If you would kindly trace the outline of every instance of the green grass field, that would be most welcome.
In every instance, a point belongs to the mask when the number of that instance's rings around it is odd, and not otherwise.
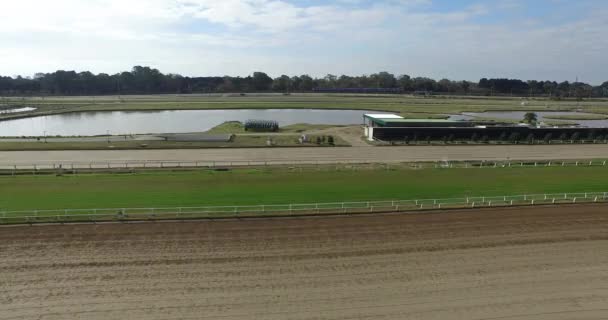
[[[139,207],[268,204],[331,202],[362,200],[409,199],[505,195],[539,193],[608,191],[608,169],[604,167],[540,167],[535,168],[414,169],[376,170],[363,169],[334,171],[326,168],[321,171],[313,169],[298,170],[280,169],[243,169],[226,172],[209,171],[165,172],[153,172],[130,174],[94,174],[57,176],[51,175],[25,176],[0,176],[0,211],[7,210],[82,208]]]
[[[545,115],[544,118],[546,119],[567,120],[604,120],[608,119],[608,116],[604,115],[596,114],[592,114],[588,115]]]

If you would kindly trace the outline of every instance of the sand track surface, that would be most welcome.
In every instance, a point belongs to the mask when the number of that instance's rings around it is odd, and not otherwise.
[[[245,161],[266,162],[273,164],[293,163],[340,162],[350,161],[359,162],[374,162],[457,161],[482,160],[492,161],[515,160],[527,160],[608,159],[608,148],[604,145],[514,145],[468,146],[431,146],[389,147],[311,148],[307,147],[295,148],[248,148],[159,150],[131,150],[23,151],[0,152],[0,168],[11,168],[15,165],[76,164],[75,167],[88,167],[89,163],[101,163],[112,162],[114,166],[124,166],[124,162],[151,161],[192,161],[211,162],[216,161],[220,163]]]
[[[127,224],[37,226],[0,228],[0,319],[608,319],[608,206],[579,206],[522,208],[367,216]]]

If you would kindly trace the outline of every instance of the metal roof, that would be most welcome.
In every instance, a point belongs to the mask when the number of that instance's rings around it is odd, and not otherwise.
[[[404,118],[400,116],[395,114],[364,114],[364,116],[369,118],[376,119],[402,119]]]

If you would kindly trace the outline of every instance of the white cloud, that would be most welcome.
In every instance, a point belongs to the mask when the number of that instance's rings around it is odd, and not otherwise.
[[[17,1],[1,0],[0,10],[0,74],[30,74],[65,69],[90,70],[94,72],[116,72],[137,64],[148,64],[167,72],[195,75],[247,74],[255,70],[265,70],[273,75],[309,73],[319,76],[326,73],[347,74],[369,73],[382,70],[428,76],[473,79],[483,76],[565,79],[577,74],[592,81],[602,81],[606,67],[602,53],[608,49],[605,33],[608,27],[605,17],[606,5],[597,5],[595,10],[575,21],[550,26],[537,19],[531,23],[521,24],[514,21],[483,25],[475,20],[480,17],[490,17],[497,8],[516,8],[521,12],[523,2],[518,0],[503,0],[494,4],[475,5],[445,12],[433,12],[431,0],[388,0],[382,1],[338,0],[322,5],[306,6],[283,0],[57,0],[23,0]]]

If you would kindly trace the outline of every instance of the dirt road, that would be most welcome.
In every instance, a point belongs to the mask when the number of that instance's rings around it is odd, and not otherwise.
[[[608,319],[608,206],[576,206],[503,209],[400,215],[236,221],[102,225],[77,225],[0,228],[0,319],[537,319]]]
[[[525,146],[430,146],[408,147],[378,147],[324,148],[291,148],[215,149],[161,150],[119,150],[97,151],[30,151],[0,152],[0,167],[11,167],[12,165],[62,163],[81,163],[87,165],[91,162],[152,161],[258,161],[279,164],[296,161],[321,162],[352,161],[377,162],[409,161],[478,160],[546,160],[579,159],[608,159],[608,145],[575,145],[531,146]]]

